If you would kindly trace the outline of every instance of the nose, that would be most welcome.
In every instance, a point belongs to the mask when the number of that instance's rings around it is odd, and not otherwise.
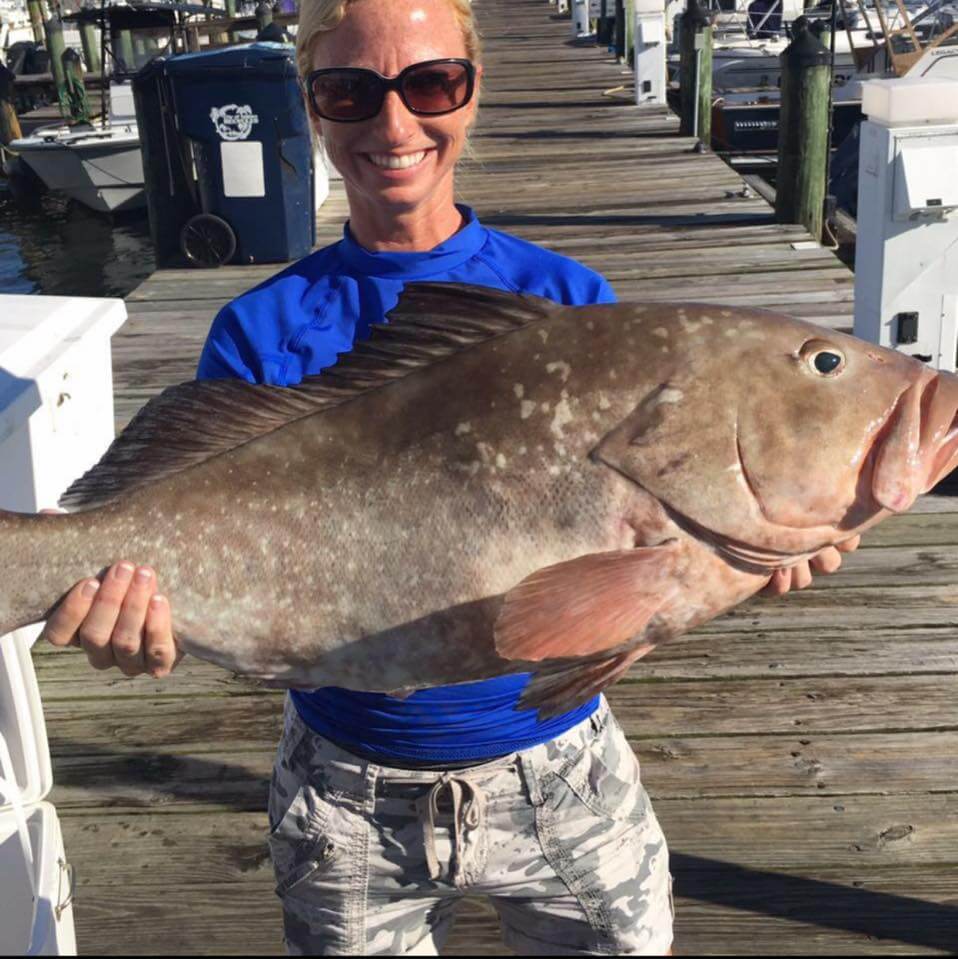
[[[409,140],[414,134],[418,122],[416,118],[405,106],[397,91],[391,90],[386,93],[381,110],[376,119],[377,131],[390,146],[398,146]]]

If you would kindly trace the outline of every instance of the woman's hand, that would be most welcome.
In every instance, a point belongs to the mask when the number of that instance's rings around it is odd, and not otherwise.
[[[842,554],[856,550],[860,543],[860,536],[856,535],[848,540],[823,550],[809,560],[788,568],[776,570],[769,582],[761,591],[763,595],[781,596],[792,590],[803,589],[812,584],[812,570],[818,573],[835,573],[842,565]]]

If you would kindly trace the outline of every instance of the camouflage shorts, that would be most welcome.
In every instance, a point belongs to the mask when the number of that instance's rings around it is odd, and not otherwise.
[[[404,770],[378,766],[357,757],[309,730],[289,701],[270,794],[270,847],[283,910],[287,949],[293,955],[435,955],[449,933],[458,902],[466,895],[488,896],[499,914],[506,943],[521,955],[663,955],[673,940],[667,844],[639,778],[639,764],[604,700],[598,712],[551,742],[473,767],[446,772]]]

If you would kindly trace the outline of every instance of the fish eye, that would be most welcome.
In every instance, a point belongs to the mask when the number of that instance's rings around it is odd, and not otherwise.
[[[846,361],[843,353],[832,344],[819,340],[811,340],[801,348],[801,356],[816,375],[827,377],[833,377],[838,375],[844,370]]]

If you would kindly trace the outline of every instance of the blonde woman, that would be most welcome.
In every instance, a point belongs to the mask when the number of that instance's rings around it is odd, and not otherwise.
[[[521,954],[665,954],[671,948],[672,918],[667,846],[640,780],[638,762],[602,697],[547,722],[515,706],[528,677],[508,676],[482,682],[421,691],[404,699],[340,689],[290,693],[270,794],[270,846],[291,954],[435,954],[449,930],[457,904],[466,892],[489,896],[500,916],[506,942]],[[605,279],[570,260],[481,225],[472,211],[454,202],[454,172],[476,112],[483,67],[469,0],[303,0],[297,43],[298,62],[315,129],[345,182],[350,216],[341,241],[316,252],[225,307],[214,321],[199,367],[200,378],[236,377],[285,387],[329,367],[393,307],[409,280],[459,281],[543,296],[568,304],[611,302],[615,296]],[[80,641],[95,666],[166,675],[177,661],[168,602],[158,594],[153,570],[122,562],[103,578],[78,584],[48,623],[47,636],[57,645]]]

